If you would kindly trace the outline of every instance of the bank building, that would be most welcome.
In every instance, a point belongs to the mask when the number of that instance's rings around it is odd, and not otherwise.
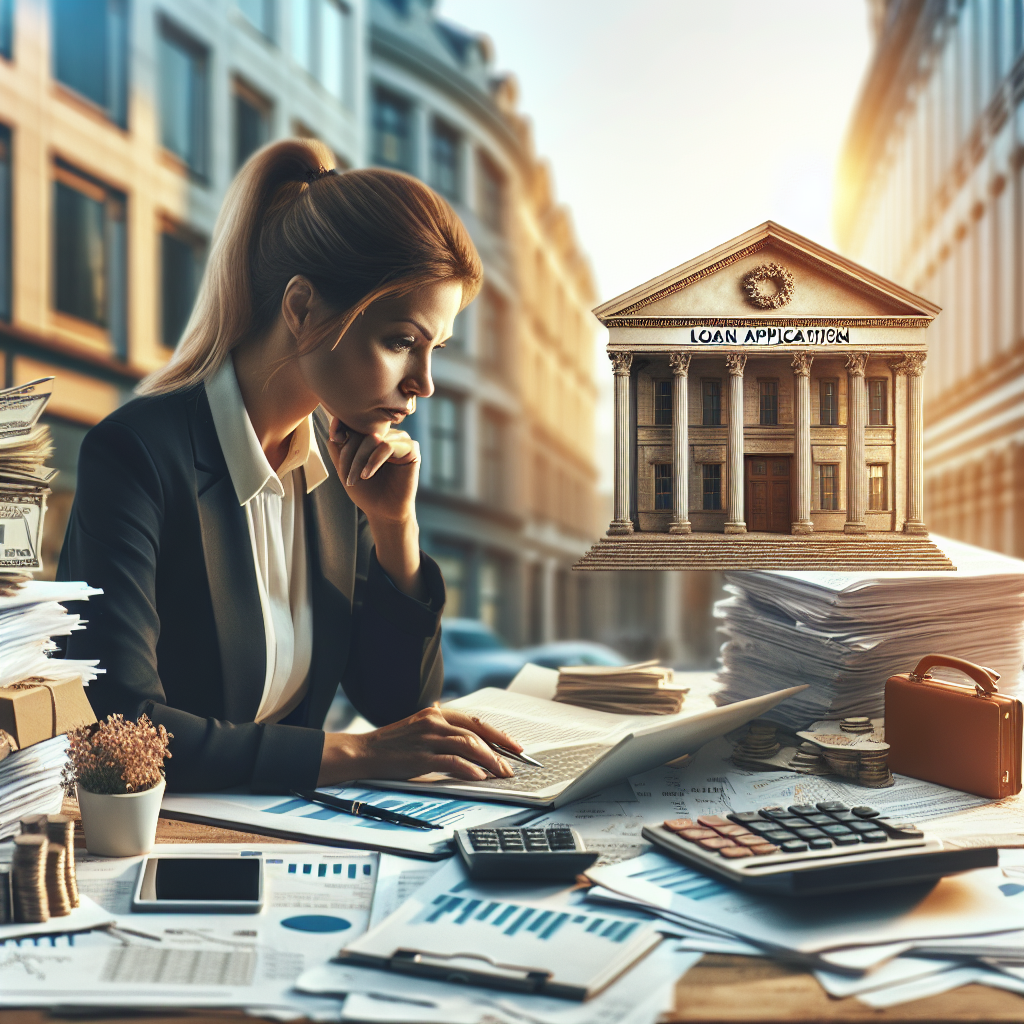
[[[603,539],[575,566],[580,569],[654,569],[663,568],[950,569],[954,567],[928,536],[923,505],[923,378],[927,357],[927,327],[941,310],[934,304],[773,222],[768,222],[595,308],[594,313],[609,330],[608,352],[614,377],[614,516]]]

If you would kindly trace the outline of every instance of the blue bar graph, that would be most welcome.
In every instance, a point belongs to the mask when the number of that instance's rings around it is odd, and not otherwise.
[[[727,886],[712,880],[707,876],[673,863],[651,869],[642,870],[630,876],[647,882],[658,887],[697,901],[726,893]]]
[[[456,825],[461,821],[467,811],[473,809],[475,805],[467,801],[388,794],[375,790],[336,789],[327,791],[344,798],[362,801],[383,808],[426,820],[443,826]],[[348,824],[358,827],[391,830],[404,827],[368,818],[357,817],[296,798],[291,798],[261,808],[262,812],[280,815],[294,814],[305,819],[323,821],[344,818]]]

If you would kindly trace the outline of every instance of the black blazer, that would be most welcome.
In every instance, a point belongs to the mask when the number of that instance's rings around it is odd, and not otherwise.
[[[86,689],[98,718],[117,711],[134,720],[142,712],[174,734],[166,769],[168,789],[182,791],[218,790],[246,783],[256,793],[315,787],[324,743],[323,722],[340,683],[358,711],[378,726],[399,720],[439,698],[443,679],[439,626],[445,588],[435,562],[423,555],[429,605],[402,594],[379,568],[366,520],[347,496],[327,451],[327,423],[321,412],[314,416],[316,439],[330,476],[304,500],[313,618],[313,644],[308,693],[286,724],[255,724],[266,672],[265,634],[245,510],[238,501],[216,432],[203,385],[175,393],[133,400],[88,431],[80,451],[76,494],[56,575],[59,580],[83,580],[105,592],[74,608],[89,624],[66,640],[67,657],[97,658],[105,672]]]

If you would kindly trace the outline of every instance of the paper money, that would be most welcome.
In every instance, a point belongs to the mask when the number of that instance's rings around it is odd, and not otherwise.
[[[28,434],[34,428],[51,396],[53,377],[44,377],[0,392],[0,439]]]
[[[0,569],[38,570],[42,568],[41,555],[42,530],[46,507],[46,495],[49,491],[36,488],[19,490],[6,486],[0,490]]]

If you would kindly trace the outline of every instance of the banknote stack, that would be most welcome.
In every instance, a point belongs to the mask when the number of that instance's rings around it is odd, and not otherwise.
[[[681,709],[687,689],[676,684],[672,669],[659,666],[656,660],[623,666],[576,666],[560,668],[555,698],[559,702],[619,714],[674,714]]]
[[[34,572],[42,568],[40,547],[49,485],[57,471],[46,467],[44,463],[53,451],[48,427],[38,422],[51,394],[53,378],[45,378],[0,392],[0,596],[10,594]]]
[[[923,655],[934,653],[953,655],[1000,672],[999,692],[1015,692],[1024,662],[1024,562],[934,535],[933,539],[957,567],[956,572],[911,572],[847,573],[776,571],[739,572],[726,574],[728,597],[715,607],[724,636],[718,700],[737,701],[798,684],[809,684],[809,688],[778,705],[767,717],[793,730],[806,729],[812,721],[883,715],[885,683],[889,676],[912,670]],[[962,683],[969,682],[953,670],[936,669],[935,676]]]

